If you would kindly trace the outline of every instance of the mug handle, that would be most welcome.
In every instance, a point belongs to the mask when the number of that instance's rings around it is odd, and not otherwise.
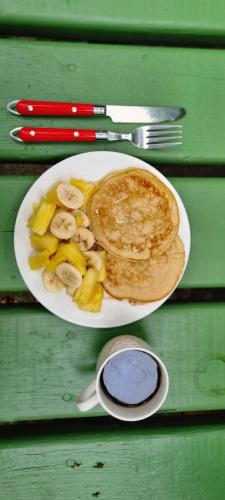
[[[89,410],[98,404],[99,402],[96,392],[96,381],[95,379],[80,393],[77,404],[78,409],[82,412],[88,411]]]

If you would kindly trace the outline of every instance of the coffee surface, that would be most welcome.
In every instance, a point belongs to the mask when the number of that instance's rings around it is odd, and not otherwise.
[[[116,403],[129,406],[136,406],[143,403],[152,398],[158,389],[160,384],[160,369],[156,360],[150,355],[142,351],[136,350],[129,350],[118,354],[108,361],[103,370],[101,377],[101,381],[102,387],[106,395]]]

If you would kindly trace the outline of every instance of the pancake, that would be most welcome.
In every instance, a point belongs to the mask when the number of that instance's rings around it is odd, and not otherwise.
[[[185,260],[185,256],[183,243],[180,238],[176,236],[168,250],[158,258],[154,258],[143,261],[130,261],[119,258],[107,253],[107,259],[106,263],[107,271],[107,278],[103,284],[106,291],[112,296],[117,299],[127,299],[131,301],[144,303],[159,300],[169,294],[173,289],[178,281],[183,269]]]
[[[110,253],[129,260],[143,260],[158,256],[165,252],[172,242],[177,233],[179,224],[179,213],[175,197],[168,187],[152,174],[145,170],[139,169],[127,169],[108,176],[98,183],[91,196],[88,205],[88,212],[91,222],[91,227],[97,241]]]

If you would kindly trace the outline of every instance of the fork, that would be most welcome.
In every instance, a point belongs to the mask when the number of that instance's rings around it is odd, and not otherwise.
[[[145,149],[161,149],[176,146],[182,144],[182,125],[165,125],[149,125],[136,128],[131,133],[120,133],[112,131],[103,131],[76,129],[56,128],[19,127],[10,131],[10,136],[15,140],[22,142],[92,142],[100,140],[113,141],[117,141],[126,140],[130,142],[138,148]]]

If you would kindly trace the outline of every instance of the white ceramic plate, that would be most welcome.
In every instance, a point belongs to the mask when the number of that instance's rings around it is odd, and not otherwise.
[[[32,210],[33,203],[39,201],[57,180],[68,180],[72,177],[82,178],[88,181],[98,181],[110,172],[131,167],[145,168],[156,176],[170,188],[176,198],[180,214],[179,234],[184,243],[185,251],[185,268],[188,261],[190,246],[190,229],[187,214],[181,199],[169,181],[159,172],[154,168],[138,158],[120,153],[99,151],[81,154],[70,157],[53,166],[38,178],[26,195],[20,207],[16,220],[14,236],[14,246],[17,263],[21,274],[28,288],[36,299],[51,312],[67,321],[84,326],[101,328],[106,327],[114,327],[128,324],[147,316],[158,308],[166,301],[170,294],[162,299],[145,305],[133,306],[126,301],[118,301],[107,296],[104,299],[101,313],[91,313],[80,310],[67,294],[63,290],[55,294],[46,291],[42,283],[42,271],[31,271],[28,264],[28,258],[33,250],[30,244],[27,222]]]

